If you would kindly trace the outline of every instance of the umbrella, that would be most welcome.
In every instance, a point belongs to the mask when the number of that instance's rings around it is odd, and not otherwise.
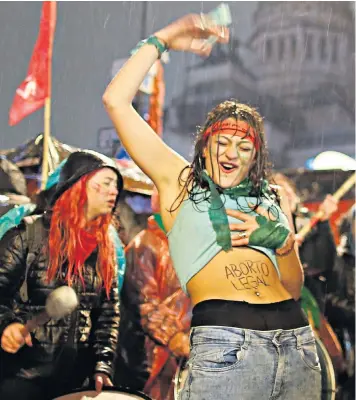
[[[325,170],[338,169],[347,171],[348,170],[356,170],[356,163],[355,159],[343,153],[335,151],[326,151],[319,154],[315,157],[307,160],[306,164],[307,168],[314,170]]]

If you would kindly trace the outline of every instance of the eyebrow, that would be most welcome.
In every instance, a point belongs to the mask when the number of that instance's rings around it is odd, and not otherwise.
[[[225,136],[222,134],[218,134],[220,135],[216,135],[217,139],[217,140],[222,139],[229,140],[227,141],[231,142],[231,140],[229,136],[231,136],[233,135]],[[242,139],[238,144],[251,144],[253,145],[250,140],[246,139]]]
[[[226,140],[231,141],[230,137],[229,136],[225,136],[222,134],[218,134],[216,135],[215,136],[217,141],[221,139],[225,139]]]
[[[117,182],[117,178],[105,177],[104,180],[113,181]]]

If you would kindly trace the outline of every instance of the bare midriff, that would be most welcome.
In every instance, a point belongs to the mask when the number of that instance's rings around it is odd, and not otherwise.
[[[193,305],[206,300],[215,299],[221,299],[235,301],[243,301],[256,304],[272,303],[287,300],[292,298],[291,294],[283,287],[273,262],[264,254],[251,248],[245,247],[235,248],[227,252],[222,251],[218,254],[201,270],[188,282],[187,289],[192,301]]]

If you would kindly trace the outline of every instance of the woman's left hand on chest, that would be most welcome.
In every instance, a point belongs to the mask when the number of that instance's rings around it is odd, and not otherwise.
[[[241,223],[230,223],[232,247],[236,247],[251,245],[265,247],[273,249],[276,249],[283,245],[290,231],[287,227],[284,226],[281,222],[265,209],[260,206],[254,210],[258,215],[256,216],[236,210],[228,209],[226,211],[227,215],[242,221]]]

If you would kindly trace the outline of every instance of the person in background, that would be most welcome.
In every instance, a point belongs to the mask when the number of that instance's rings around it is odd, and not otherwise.
[[[0,217],[0,240],[8,230],[17,226],[27,217],[33,215],[37,215],[45,213],[51,206],[51,200],[56,190],[56,186],[59,180],[61,170],[68,159],[64,159],[48,178],[44,189],[38,192],[35,197],[35,203],[30,203],[16,206]],[[120,232],[122,228],[120,221],[119,201],[117,207],[116,207],[112,225],[110,229],[113,236],[118,264],[118,287],[120,292],[122,288],[126,265],[126,262],[123,243],[120,237]]]
[[[23,221],[17,226],[6,232],[0,243],[0,311],[1,367],[0,398],[4,400],[51,399],[79,387],[91,379],[99,393],[105,385],[110,387],[113,374],[117,349],[120,317],[116,260],[114,245],[109,228],[123,183],[121,175],[113,161],[95,152],[82,151],[71,154],[60,172],[60,176],[50,203],[51,208],[44,213]],[[71,315],[58,321],[50,320],[30,333],[26,327],[26,321],[36,314],[44,310],[47,295],[58,287],[69,284],[75,291],[80,305]]]
[[[10,210],[17,206],[26,205],[27,208],[31,200],[27,195],[27,190],[25,177],[19,168],[15,164],[11,162],[4,156],[0,156],[0,217],[5,214]]]
[[[339,227],[340,239],[340,243],[337,249],[337,253],[331,279],[328,286],[328,292],[326,302],[326,316],[333,327],[343,347],[345,358],[347,364],[346,373],[338,378],[342,387],[342,400],[348,400],[355,399],[355,222],[356,206],[354,205],[344,216]]]
[[[129,386],[137,390],[143,390],[147,395],[156,400],[174,400],[174,389],[173,378],[177,368],[179,358],[186,358],[189,354],[189,334],[191,314],[190,299],[183,293],[173,267],[169,252],[167,235],[159,213],[159,205],[158,192],[155,190],[152,196],[152,209],[154,213],[148,220],[148,227],[133,238],[126,248],[127,267],[121,299],[120,352],[117,370],[117,384]]]
[[[322,312],[325,312],[325,299],[327,287],[327,283],[330,279],[336,252],[336,246],[329,222],[331,216],[338,209],[338,201],[335,200],[332,195],[328,194],[318,208],[323,211],[323,216],[319,222],[311,230],[299,247],[299,255],[303,265],[305,276],[305,285],[312,293],[315,297]],[[283,188],[289,203],[292,214],[294,228],[296,233],[308,222],[312,215],[308,209],[302,205],[295,185],[288,177],[281,173],[275,173],[273,176],[273,181]]]

